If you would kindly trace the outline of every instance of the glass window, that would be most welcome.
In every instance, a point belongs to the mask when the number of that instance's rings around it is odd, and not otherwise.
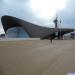
[[[28,38],[29,36],[25,30],[21,27],[15,27],[8,29],[6,32],[6,37],[17,38],[15,37],[20,38],[18,37],[24,38]]]

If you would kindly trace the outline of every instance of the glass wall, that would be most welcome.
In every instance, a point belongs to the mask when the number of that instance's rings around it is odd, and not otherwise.
[[[4,36],[11,38],[28,38],[29,36],[25,30],[21,27],[15,27],[11,28],[6,31],[6,35]]]

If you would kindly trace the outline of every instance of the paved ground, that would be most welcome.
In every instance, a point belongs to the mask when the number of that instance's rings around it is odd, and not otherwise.
[[[26,41],[20,40],[22,41],[0,41],[0,75],[68,75],[67,73],[73,72],[74,74],[75,70],[75,40],[57,41],[53,41],[53,44],[52,44],[47,40],[30,40],[28,41],[24,40]]]

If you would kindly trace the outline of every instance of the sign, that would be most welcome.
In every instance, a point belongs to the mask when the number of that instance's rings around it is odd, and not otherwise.
[[[58,32],[55,32],[55,35],[58,36]]]

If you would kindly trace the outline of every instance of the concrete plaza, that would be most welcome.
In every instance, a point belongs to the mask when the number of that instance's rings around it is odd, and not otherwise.
[[[16,41],[0,41],[0,75],[68,75],[68,73],[74,73],[75,71],[75,40],[53,40],[53,41],[52,45],[49,40],[16,40],[18,41],[14,40]]]

